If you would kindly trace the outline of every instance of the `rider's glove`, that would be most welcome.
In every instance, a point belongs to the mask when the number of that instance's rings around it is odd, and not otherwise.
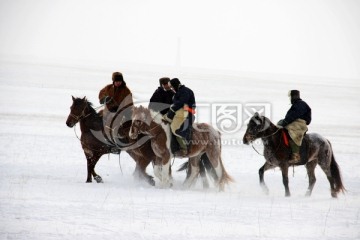
[[[173,122],[172,121],[172,119],[168,118],[167,115],[164,115],[162,119],[162,121],[166,124]]]
[[[170,109],[165,116],[170,120],[172,120],[174,118],[175,114],[175,112],[171,109]]]
[[[100,100],[100,104],[104,104],[108,103],[113,99],[111,97],[107,96],[104,97]]]
[[[284,127],[288,124],[287,123],[284,119],[280,119],[282,120],[279,120],[277,124],[279,126]]]

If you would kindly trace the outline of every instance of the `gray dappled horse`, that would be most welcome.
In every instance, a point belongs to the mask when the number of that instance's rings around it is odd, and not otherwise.
[[[283,133],[284,129],[279,128],[275,125],[267,118],[256,113],[250,120],[243,138],[244,144],[248,144],[257,139],[261,138],[264,145],[264,155],[266,162],[259,170],[260,183],[264,191],[268,193],[268,189],[264,181],[264,171],[277,167],[280,167],[281,171],[282,171],[283,183],[285,187],[285,195],[290,197],[290,192],[288,184],[288,171],[289,165],[288,161],[290,158],[291,151],[289,147],[284,144]],[[337,163],[335,160],[332,148],[329,141],[317,133],[311,133],[305,135],[300,149],[301,161],[298,165],[305,165],[309,179],[309,185],[306,193],[307,197],[311,195],[316,179],[314,171],[317,163],[325,173],[330,184],[332,197],[337,197],[337,195],[340,191],[344,192],[345,190],[343,185],[339,168]]]

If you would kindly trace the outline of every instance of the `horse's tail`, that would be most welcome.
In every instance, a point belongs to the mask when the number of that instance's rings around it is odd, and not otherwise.
[[[209,159],[206,153],[203,153],[201,157],[200,162],[204,167],[209,175],[210,176],[212,177],[215,182],[218,182],[219,179],[214,168]]]
[[[220,183],[227,184],[231,182],[235,182],[235,181],[226,171],[222,162],[221,156],[220,158],[220,162],[222,170],[222,176],[220,180]]]
[[[330,145],[331,151],[331,160],[330,167],[331,175],[334,181],[336,194],[337,193],[341,192],[340,191],[344,193],[346,190],[342,182],[342,178],[341,176],[340,169],[336,161],[335,160],[334,154],[332,148],[331,143],[328,141]]]

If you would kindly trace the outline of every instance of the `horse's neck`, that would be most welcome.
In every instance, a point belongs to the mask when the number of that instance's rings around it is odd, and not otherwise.
[[[159,135],[157,134],[161,133],[162,127],[159,123],[157,123],[153,120],[152,120],[149,126],[149,129],[147,130],[149,134],[149,135],[154,136]]]
[[[264,135],[262,138],[262,140],[264,144],[264,146],[269,147],[273,147],[278,145],[279,143],[280,138],[281,130],[274,125],[271,125],[265,132],[264,130]]]
[[[80,127],[82,132],[85,132],[93,130],[101,130],[103,126],[101,118],[98,115],[95,111],[92,111],[90,110],[85,113],[85,117],[84,118],[80,120]]]

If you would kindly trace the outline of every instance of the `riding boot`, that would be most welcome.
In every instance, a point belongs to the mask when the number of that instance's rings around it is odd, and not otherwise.
[[[186,157],[187,153],[188,155],[187,145],[185,139],[181,137],[176,136],[176,138],[179,144],[180,148],[180,149],[175,155],[179,157]]]
[[[299,147],[293,140],[291,140],[289,141],[292,152],[292,154],[290,160],[287,162],[290,164],[296,164],[300,162],[301,158],[299,153],[300,149],[300,145]]]

